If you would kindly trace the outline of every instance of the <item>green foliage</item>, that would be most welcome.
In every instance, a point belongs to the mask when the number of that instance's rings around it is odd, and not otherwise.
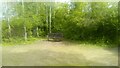
[[[50,26],[50,13],[52,17],[51,20],[51,30],[54,34],[54,32],[59,32],[63,33],[65,39],[77,40],[84,41],[88,41],[96,43],[101,42],[101,41],[107,44],[117,44],[119,35],[117,34],[120,33],[119,29],[120,25],[118,23],[118,14],[117,10],[118,8],[117,3],[111,2],[113,3],[105,2],[72,2],[68,4],[69,3],[57,3],[51,2],[53,3],[45,2],[47,3],[41,2],[43,3],[37,2],[38,3],[32,2],[24,2],[24,9],[22,3],[17,3],[12,6],[13,10],[11,13],[14,12],[13,14],[14,16],[10,18],[10,22],[12,37],[24,37],[24,25],[27,29],[27,33],[28,37],[41,37],[39,36],[45,37],[48,33],[49,32],[48,30]],[[3,38],[8,38],[7,36],[8,32],[7,19],[3,20],[3,27],[2,29],[4,30],[2,36],[3,34]],[[51,13],[50,10],[50,5],[51,7]]]

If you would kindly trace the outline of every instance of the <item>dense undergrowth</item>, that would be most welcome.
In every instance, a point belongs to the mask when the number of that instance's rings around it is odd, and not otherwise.
[[[66,3],[59,3],[51,2],[53,3],[45,2],[24,2],[26,3],[20,2],[10,2],[12,3],[7,3],[7,5],[4,13],[4,17],[2,21],[2,37],[3,43],[4,45],[23,44],[30,43],[36,40],[38,40],[39,37],[45,37],[50,33],[62,33],[64,37],[64,39],[79,42],[79,41],[84,43],[97,44],[102,47],[105,43],[105,46],[116,46],[120,45],[120,23],[118,22],[118,18],[120,14],[118,14],[118,3],[114,2],[70,2],[70,4]],[[27,41],[25,41],[26,39],[27,37]],[[34,38],[29,38],[32,37]]]

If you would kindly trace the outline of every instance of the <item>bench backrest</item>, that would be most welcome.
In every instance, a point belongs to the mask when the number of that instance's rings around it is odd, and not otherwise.
[[[63,34],[61,33],[52,33],[48,34],[48,37],[53,39],[62,38],[63,38]]]

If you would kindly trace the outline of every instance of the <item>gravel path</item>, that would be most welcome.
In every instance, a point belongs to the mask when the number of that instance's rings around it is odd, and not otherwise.
[[[27,45],[8,46],[4,46],[2,49],[3,51],[2,58],[2,62],[3,66],[49,66],[47,65],[54,66],[85,66],[118,66],[118,49],[116,48],[106,48],[100,47],[86,46],[83,44],[73,44],[66,42],[58,42],[42,41],[38,41],[33,44]]]

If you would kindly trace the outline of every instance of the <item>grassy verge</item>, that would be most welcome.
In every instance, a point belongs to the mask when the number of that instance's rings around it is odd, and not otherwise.
[[[22,38],[15,38],[5,39],[2,41],[2,45],[5,46],[10,46],[19,45],[23,45],[30,44],[36,41],[41,39],[42,38],[29,37],[29,39],[28,37],[26,41]]]
[[[88,45],[86,46],[95,47],[102,47],[109,48],[118,47],[118,44],[111,44],[103,43],[105,42],[100,40],[96,42],[86,41],[82,41],[70,40],[64,40],[70,43],[71,44],[83,44],[84,46]]]
[[[31,44],[38,40],[44,40],[48,38],[43,37],[37,38],[33,37],[29,37],[26,42],[24,39],[25,38],[16,38],[4,39],[2,42],[3,47],[4,46],[8,46],[21,45]],[[87,46],[94,47],[104,47],[109,48],[116,47],[119,45],[111,44],[107,44],[102,41],[99,41],[95,43],[96,42],[86,41],[81,41],[71,40],[67,40],[65,39],[61,42],[70,43],[68,44],[73,44],[74,46],[77,45]],[[67,45],[67,44],[66,43],[66,45]]]

